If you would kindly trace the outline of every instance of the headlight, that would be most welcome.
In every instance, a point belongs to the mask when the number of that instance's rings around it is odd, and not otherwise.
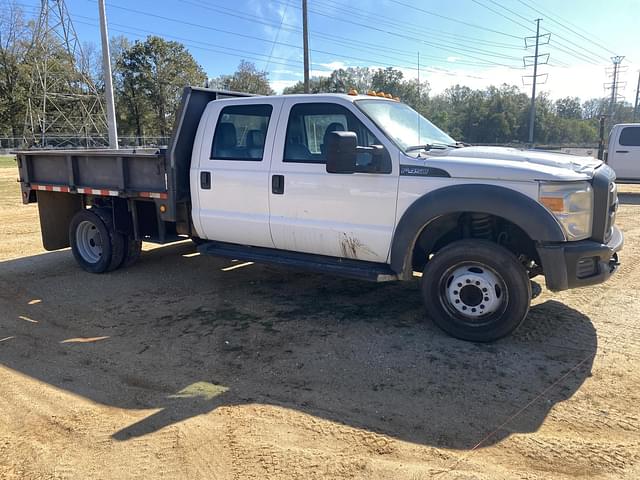
[[[591,237],[592,231],[593,205],[593,193],[591,185],[587,182],[541,183],[539,187],[539,200],[548,210],[552,212],[563,228],[568,240],[581,240]]]

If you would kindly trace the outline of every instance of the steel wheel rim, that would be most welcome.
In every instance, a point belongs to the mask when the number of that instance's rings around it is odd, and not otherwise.
[[[76,229],[76,245],[78,252],[83,259],[89,263],[93,263],[94,264],[100,261],[103,253],[102,243],[102,236],[99,230],[95,224],[86,220],[80,223]]]
[[[449,268],[441,277],[439,283],[439,297],[443,306],[455,320],[468,326],[478,327],[487,325],[497,320],[505,312],[508,302],[508,291],[501,275],[492,268],[480,262],[464,262]]]

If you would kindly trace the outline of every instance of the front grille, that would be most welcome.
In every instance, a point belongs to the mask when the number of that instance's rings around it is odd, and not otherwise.
[[[615,174],[611,168],[605,164],[597,169],[592,181],[592,185],[594,193],[594,209],[592,238],[602,243],[606,243],[611,237],[615,220],[616,213],[618,206],[617,187],[615,183]]]

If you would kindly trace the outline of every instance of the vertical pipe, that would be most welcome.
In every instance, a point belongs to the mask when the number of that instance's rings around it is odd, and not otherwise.
[[[103,68],[103,74],[105,85],[105,96],[107,112],[107,119],[109,142],[109,147],[113,149],[118,149],[118,143],[117,128],[115,114],[115,107],[113,89],[109,47],[109,42],[106,19],[105,4],[104,0],[99,0],[100,25],[102,46]]]
[[[307,0],[302,0],[303,29],[303,39],[304,61],[304,93],[310,93],[309,65],[309,56],[308,33],[308,23]]]
[[[640,88],[640,70],[638,73],[638,82],[636,92],[634,108],[633,113],[633,118],[632,120],[635,124],[636,120],[638,111],[638,107]]]

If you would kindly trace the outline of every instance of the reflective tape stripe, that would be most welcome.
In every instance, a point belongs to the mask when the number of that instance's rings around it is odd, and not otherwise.
[[[102,189],[96,189],[84,187],[77,187],[76,189],[77,193],[100,196],[119,196],[120,192],[114,190]],[[44,185],[31,184],[31,189],[36,190],[70,193],[71,191],[70,187],[66,186]],[[161,192],[140,192],[136,195],[144,198],[163,199],[167,199],[169,194]]]
[[[92,195],[101,196],[119,196],[119,193],[120,192],[106,189],[96,189],[81,187],[77,188],[78,193],[88,194]]]
[[[68,193],[70,191],[69,187],[64,186],[42,185],[31,185],[31,188],[35,190],[45,191],[62,192]]]
[[[167,199],[168,197],[167,193],[151,192],[141,192],[140,191],[139,196],[146,198]]]

